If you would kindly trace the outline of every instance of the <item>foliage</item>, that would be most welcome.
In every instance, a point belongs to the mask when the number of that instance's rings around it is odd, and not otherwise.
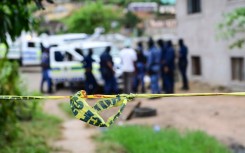
[[[140,18],[136,16],[133,12],[129,11],[125,14],[124,20],[123,18],[122,22],[124,26],[125,25],[126,28],[135,28],[137,25],[141,20]]]
[[[7,44],[7,35],[8,33],[12,40],[16,39],[14,38],[20,35],[23,30],[28,31],[35,22],[35,21],[31,16],[31,8],[28,7],[28,4],[35,2],[36,4],[39,8],[43,8],[42,1],[43,0],[1,0],[0,3],[0,29],[0,43],[4,43]],[[47,2],[52,2],[52,0],[47,0]]]
[[[60,135],[60,131],[59,127],[61,122],[61,120],[55,117],[49,115],[43,114],[40,109],[33,117],[33,121],[28,121],[20,122],[19,124],[19,128],[20,130],[18,135],[17,135],[15,140],[7,143],[1,140],[0,143],[0,152],[3,153],[43,153],[54,152],[52,151],[59,149],[57,148],[53,148],[48,145],[49,140],[51,140],[58,139]]]
[[[126,6],[132,2],[155,2],[159,4],[162,4],[161,0],[105,0],[105,3],[109,3],[118,5],[126,7],[124,6]]]
[[[133,2],[156,2],[157,4],[164,5],[173,5],[175,4],[175,0],[93,0],[95,1],[104,2],[106,4],[111,4],[120,6],[125,7],[129,6],[127,5]],[[71,1],[77,2],[81,1],[79,0],[73,0]],[[90,0],[83,0],[86,1],[92,1]]]
[[[43,125],[39,119],[39,123],[34,122],[19,122],[24,120],[29,121],[36,115],[36,110],[38,106],[36,101],[28,101],[28,104],[24,101],[18,100],[0,100],[0,152],[8,153],[17,152],[48,152],[48,148],[47,144],[44,139],[51,135],[50,132],[44,131],[47,132],[46,137],[44,137],[44,133],[40,133],[42,128],[42,130],[49,127],[49,131],[56,125],[49,124],[56,121],[49,117],[46,121],[47,125]],[[8,47],[7,40],[7,35],[13,40],[20,35],[22,31],[28,31],[35,22],[30,13],[33,9],[28,6],[33,2],[35,2],[38,8],[43,8],[42,0],[1,0],[0,3],[0,43],[4,43]],[[12,63],[4,59],[0,59],[0,95],[28,95],[24,87],[21,82],[17,63]],[[48,2],[52,2],[52,0],[45,0]]]
[[[43,9],[42,0],[1,0],[0,3],[0,43],[4,43],[8,47],[7,40],[8,34],[13,41],[16,37],[20,35],[22,31],[28,31],[31,27],[31,25],[35,22],[31,16],[31,9],[27,6],[33,2],[35,2],[38,7]],[[0,122],[0,138],[1,142],[0,146],[1,148],[3,144],[8,143],[14,140],[18,134],[19,131],[18,120],[23,120],[30,119],[35,112],[37,105],[37,103],[33,101],[33,103],[26,103],[23,101],[10,100],[6,101],[4,100],[0,100],[0,117],[1,115]],[[5,59],[0,59],[0,95],[21,95],[26,94],[19,77],[18,64],[16,63],[11,63]],[[52,2],[52,0],[45,0],[48,2]]]
[[[229,13],[225,14],[223,22],[219,24],[220,37],[224,38],[225,39],[230,39],[235,37],[236,39],[237,40],[231,43],[230,48],[242,48],[245,42],[245,9],[244,7],[242,8],[238,8],[235,10]]]
[[[66,102],[62,102],[64,103],[60,103],[59,106],[61,109],[62,110],[66,113],[69,117],[74,118],[74,116],[70,106],[70,103]]]
[[[201,131],[196,131],[192,132],[190,131],[181,133],[174,129],[164,129],[156,132],[152,128],[148,127],[136,126],[123,126],[119,127],[114,127],[103,133],[97,140],[104,146],[103,150],[107,150],[104,152],[113,152],[111,149],[117,149],[110,146],[106,148],[105,144],[115,143],[119,151],[114,150],[114,152],[147,153],[151,152],[152,153],[197,153],[195,152],[202,153],[229,153],[229,150],[225,146],[221,144],[214,138]],[[123,151],[122,147],[125,148]],[[101,150],[96,150],[99,152]]]
[[[23,152],[28,153],[36,152],[38,153],[49,152],[54,149],[49,146],[47,140],[57,138],[60,133],[59,130],[59,126],[60,120],[56,118],[42,113],[37,101],[21,101],[11,100],[7,101],[2,99],[0,102],[0,139],[0,152],[9,153]],[[18,64],[6,61],[3,65],[4,69],[0,69],[0,95],[41,95],[37,93],[28,93],[22,83],[20,79],[20,75],[18,69]]]
[[[8,101],[4,100],[0,100],[0,117],[1,115],[0,122],[0,138],[2,142],[6,141],[6,143],[11,141],[15,138],[18,133],[18,120],[30,120],[35,112],[37,107],[37,103],[36,101],[32,101],[32,103],[27,103],[23,101],[18,100],[10,100]],[[12,63],[7,61],[3,63],[3,69],[0,69],[0,95],[23,95],[27,93],[24,89],[26,89],[25,88],[21,82],[19,75],[18,67],[18,63]]]
[[[120,9],[114,8],[110,6],[106,6],[102,4],[104,3],[98,2],[89,2],[87,3],[86,3],[84,7],[83,7],[79,10],[74,12],[69,18],[64,21],[68,28],[69,33],[70,32],[79,32],[92,34],[93,33],[95,28],[99,27],[103,27],[105,29],[105,33],[111,30],[111,23],[114,21],[118,21],[121,17],[117,14],[120,14]]]
[[[15,110],[18,104],[18,102],[16,101],[10,100],[12,101],[6,101],[0,100],[0,117],[1,115],[0,122],[0,130],[1,134],[0,136],[6,138],[4,139],[9,140],[13,138],[13,137],[17,134],[13,132],[16,127],[15,122],[16,124],[17,116]],[[4,66],[3,64],[4,69],[0,69],[0,95],[9,95],[14,94],[19,95],[21,92],[20,88],[18,87],[19,85],[19,81],[17,76],[19,75],[18,72],[18,67],[16,63],[12,64],[8,62],[4,62]],[[4,132],[5,129],[9,129],[8,130]],[[8,82],[11,81],[11,83]]]

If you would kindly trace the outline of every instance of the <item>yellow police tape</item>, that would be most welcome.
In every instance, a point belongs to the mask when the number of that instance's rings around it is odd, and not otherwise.
[[[177,94],[130,94],[108,95],[88,95],[87,96],[86,91],[83,90],[79,91],[74,95],[72,96],[20,96],[0,95],[0,100],[24,100],[57,99],[70,99],[70,106],[75,117],[87,123],[95,126],[104,127],[108,127],[114,123],[116,119],[120,116],[126,105],[129,101],[135,98],[146,98],[169,97],[179,97],[202,96],[245,96],[245,92],[222,93],[199,93]],[[112,107],[119,107],[120,105],[120,107],[117,113],[109,118],[106,122],[103,119],[99,114],[99,113]],[[88,98],[92,99],[96,98],[100,99],[92,108],[86,101],[87,97]]]
[[[77,118],[87,123],[95,126],[104,127],[108,127],[112,124],[113,124],[116,119],[120,116],[126,105],[128,101],[128,100],[132,100],[130,96],[120,97],[119,95],[114,98],[105,98],[96,102],[94,106],[92,107],[85,101],[84,97],[88,97],[87,96],[85,91],[80,91],[75,94],[75,95],[71,97],[70,102],[70,104],[72,111],[76,118]],[[102,111],[108,109],[112,107],[118,107],[116,106],[120,106],[120,108],[116,114],[110,117],[109,118],[106,122],[103,119],[98,113]]]

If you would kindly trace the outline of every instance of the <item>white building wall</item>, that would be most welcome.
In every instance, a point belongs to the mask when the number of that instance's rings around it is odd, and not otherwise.
[[[223,14],[233,10],[238,7],[245,7],[245,0],[201,0],[201,13],[189,14],[187,12],[187,0],[177,0],[176,8],[177,18],[177,33],[180,38],[183,38],[189,48],[189,61],[188,73],[191,80],[198,80],[209,83],[213,85],[220,85],[235,88],[241,87],[245,90],[245,82],[236,82],[232,81],[231,76],[231,57],[244,57],[245,61],[245,49],[237,49],[229,50],[229,43],[223,40],[218,40],[217,37],[218,30],[217,29],[217,25],[221,22],[223,18]],[[197,77],[191,74],[191,56],[196,55],[201,56],[201,63],[202,75]]]

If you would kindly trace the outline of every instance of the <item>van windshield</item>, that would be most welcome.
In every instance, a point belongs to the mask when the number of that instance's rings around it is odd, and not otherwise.
[[[93,51],[93,55],[95,58],[99,58],[104,51],[105,51],[106,47],[105,45],[105,47],[101,47],[91,48]],[[115,57],[119,56],[119,51],[116,47],[112,47],[111,50],[110,54],[113,56],[111,57]],[[88,55],[88,52],[90,48],[85,48],[87,49],[82,49],[82,53],[85,57],[86,56]],[[81,50],[79,49],[75,49],[75,51],[81,55]]]

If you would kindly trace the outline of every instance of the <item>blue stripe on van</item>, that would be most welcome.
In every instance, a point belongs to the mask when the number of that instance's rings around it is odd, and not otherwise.
[[[36,57],[23,57],[23,60],[28,60],[26,61],[31,60],[42,60],[40,58],[35,56]]]
[[[76,78],[69,78],[71,79],[65,78],[57,78],[53,79],[57,82],[61,82],[70,81],[84,81],[85,79],[86,78],[78,77]]]
[[[27,55],[36,55],[37,53],[37,51],[23,51],[22,54]]]

